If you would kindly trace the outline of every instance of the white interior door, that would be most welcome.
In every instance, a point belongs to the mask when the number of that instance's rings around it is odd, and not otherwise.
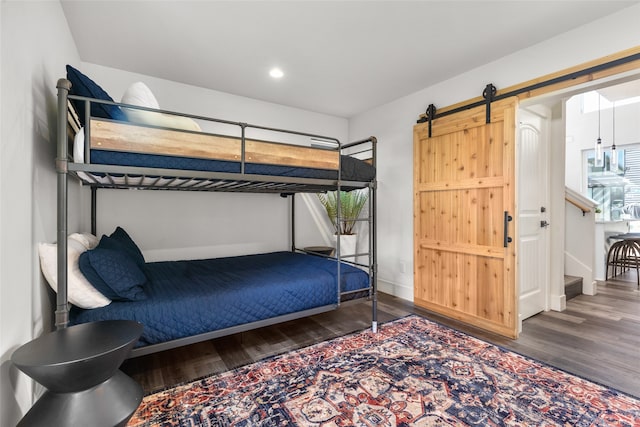
[[[519,226],[518,245],[519,318],[519,331],[523,320],[540,312],[548,309],[549,275],[549,229],[552,225],[548,224],[549,212],[549,181],[548,136],[547,119],[551,115],[546,109],[536,106],[535,109],[520,109],[518,119],[517,163],[518,167],[518,205],[517,217]]]

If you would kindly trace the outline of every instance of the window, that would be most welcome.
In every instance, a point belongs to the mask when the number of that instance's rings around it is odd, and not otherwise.
[[[600,219],[604,221],[614,221],[626,219],[640,219],[640,146],[626,146],[630,148],[618,149],[618,167],[615,171],[610,171],[610,151],[605,151],[604,167],[594,167],[594,150],[586,150],[587,164],[587,176],[588,196],[598,202],[601,213]]]

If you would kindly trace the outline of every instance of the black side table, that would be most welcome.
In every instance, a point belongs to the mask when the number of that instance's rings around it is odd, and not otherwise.
[[[118,369],[141,335],[143,327],[140,323],[126,320],[116,320],[80,324],[48,333],[18,348],[12,355],[12,362],[21,370],[48,389],[20,421],[18,426],[124,426],[140,404],[143,392],[139,384]]]

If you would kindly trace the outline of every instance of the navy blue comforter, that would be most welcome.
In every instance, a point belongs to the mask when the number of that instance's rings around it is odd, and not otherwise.
[[[128,302],[114,301],[106,307],[86,310],[73,307],[70,313],[71,324],[84,323],[97,320],[128,319],[138,321],[144,325],[144,330],[138,346],[159,343],[308,309],[337,303],[338,297],[336,285],[337,261],[304,254],[287,252],[277,252],[265,254],[198,260],[146,263],[146,273],[149,279],[145,289],[148,298],[142,301]],[[369,276],[359,269],[342,263],[341,270],[341,291],[347,291],[368,288]]]

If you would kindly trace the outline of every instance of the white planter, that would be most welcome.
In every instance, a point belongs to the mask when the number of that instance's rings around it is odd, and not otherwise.
[[[340,235],[340,249],[341,259],[348,255],[353,255],[357,253],[357,237],[356,233],[351,235]],[[348,261],[355,262],[355,257],[349,257],[345,259]],[[333,237],[336,241],[336,254],[337,252],[337,235]]]

